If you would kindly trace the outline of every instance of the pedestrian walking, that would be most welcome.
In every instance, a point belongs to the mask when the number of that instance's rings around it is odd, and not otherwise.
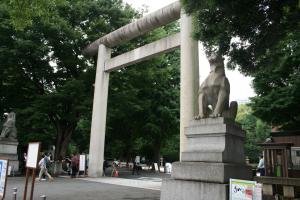
[[[48,176],[49,180],[52,181],[53,181],[53,178],[52,177],[48,172],[47,166],[49,165],[50,161],[47,156],[48,155],[43,155],[41,160],[39,161],[39,165],[40,169],[39,176],[38,180],[41,181],[42,175],[46,174],[44,175]]]

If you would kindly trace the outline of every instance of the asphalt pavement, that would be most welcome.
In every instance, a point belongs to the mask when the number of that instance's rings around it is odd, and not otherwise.
[[[160,200],[160,188],[162,179],[170,177],[168,176],[170,175],[147,172],[141,172],[141,174],[132,176],[129,172],[121,172],[119,177],[107,177],[95,179],[91,178],[80,178],[72,179],[68,177],[56,177],[53,182],[47,180],[43,181],[36,181],[33,200],[39,200],[41,195],[46,195],[48,200],[70,200],[68,199],[77,200]],[[13,188],[18,188],[17,199],[22,200],[25,183],[25,177],[8,177],[7,182],[6,194],[5,199],[12,199]],[[29,198],[31,182],[29,182],[28,189],[28,200]]]

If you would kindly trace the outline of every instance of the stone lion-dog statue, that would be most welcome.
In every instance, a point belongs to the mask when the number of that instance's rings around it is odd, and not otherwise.
[[[232,119],[234,120],[236,116],[238,106],[236,101],[231,102],[229,106],[230,85],[228,80],[225,75],[224,60],[221,55],[215,54],[211,54],[208,59],[210,64],[210,72],[208,76],[205,80],[201,85],[199,91],[198,101],[199,105],[199,115],[194,118],[196,119],[222,117]]]
[[[3,123],[3,128],[1,132],[0,139],[1,141],[4,138],[12,139],[13,140],[17,139],[17,130],[15,126],[16,116],[17,115],[13,112],[8,113],[4,114],[7,115],[7,118],[4,124]]]

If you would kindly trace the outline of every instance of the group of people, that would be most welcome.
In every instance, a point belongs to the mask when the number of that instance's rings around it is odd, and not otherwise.
[[[71,154],[71,157],[70,158],[66,158],[65,161],[67,162],[68,168],[68,174],[69,174],[71,178],[74,178],[78,175],[79,171],[79,165],[80,159],[78,154]]]
[[[111,166],[112,166],[111,176],[114,177],[118,177],[119,175],[119,170],[121,163],[121,162],[115,159],[111,164],[110,166],[107,160],[104,160],[103,165],[103,176],[107,176],[107,168]],[[141,174],[139,172],[141,168],[142,167],[140,167],[138,162],[135,161],[133,162],[132,175],[137,174],[137,175]]]
[[[38,164],[40,170],[38,180],[41,181],[44,175],[48,177],[50,181],[52,181],[54,180],[52,176],[50,175],[49,170],[50,166],[53,161],[52,159],[51,161],[51,155],[49,154],[43,154]],[[78,174],[79,170],[79,155],[77,154],[72,154],[71,157],[71,159],[67,158],[65,160],[68,164],[69,170],[69,174],[71,178],[75,178]]]
[[[115,159],[112,163],[112,165],[109,165],[108,161],[106,160],[104,160],[103,165],[103,176],[107,176],[107,168],[111,166],[112,166],[113,170],[112,168],[111,176],[113,177],[117,177],[119,175],[120,161],[116,160]]]
[[[53,181],[53,177],[50,175],[49,170],[50,165],[53,161],[51,159],[51,154],[43,154],[38,164],[40,169],[38,180],[41,181],[44,175],[48,177],[50,181]],[[71,158],[72,159],[66,158],[69,168],[69,173],[71,177],[71,178],[75,178],[78,174],[79,170],[79,155],[77,154],[73,154],[72,153]],[[112,163],[112,169],[111,176],[117,177],[119,174],[120,161],[114,160]],[[264,176],[265,174],[264,160],[263,156],[260,156],[259,165],[258,163],[257,170],[260,174],[260,176]],[[139,172],[140,168],[137,162],[133,161],[132,175],[136,174],[139,175]],[[110,165],[108,164],[107,160],[104,160],[103,165],[103,176],[107,176],[107,169]],[[25,161],[27,157],[28,156],[24,154]]]

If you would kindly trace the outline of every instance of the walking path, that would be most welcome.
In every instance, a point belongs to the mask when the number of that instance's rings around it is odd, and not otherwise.
[[[123,186],[139,188],[154,190],[160,190],[161,186],[162,180],[161,178],[149,177],[139,177],[135,179],[120,178],[114,177],[102,177],[100,178],[80,178],[81,180],[85,180],[87,181],[103,183],[116,185]]]
[[[102,178],[97,179],[83,178],[76,178],[76,179],[56,177],[53,182],[45,181],[38,181],[35,183],[34,200],[38,200],[41,195],[46,195],[48,200],[65,200],[69,199],[76,200],[141,200],[160,200],[160,192],[157,186],[153,181],[139,180],[134,185],[134,180],[129,179],[115,178],[111,177],[103,178],[102,177],[103,181],[99,180]],[[7,184],[6,195],[5,199],[12,199],[13,188],[18,188],[17,200],[22,200],[25,180],[25,177],[8,177]],[[153,188],[151,189],[146,189],[137,186],[139,184],[146,188]],[[30,193],[30,188],[31,184],[29,184],[28,193]],[[130,185],[132,186],[125,186]]]

